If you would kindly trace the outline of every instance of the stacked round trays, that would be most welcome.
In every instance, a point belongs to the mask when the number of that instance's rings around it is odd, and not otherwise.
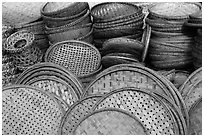
[[[143,21],[144,15],[142,12],[142,8],[130,3],[118,2],[107,2],[105,3],[101,3],[94,6],[91,10],[91,14],[93,17],[93,27],[94,31],[93,32],[94,38],[94,42],[95,46],[99,49],[102,48],[102,45],[104,41],[111,38],[122,37],[126,37],[134,39],[141,40],[141,39],[143,32],[142,28],[143,26]]]
[[[21,31],[19,31],[9,36],[6,41],[4,45],[4,50],[13,56],[15,66],[20,70],[23,71],[27,68],[36,63],[41,62],[42,58],[42,53],[39,48],[35,46],[34,39],[34,34],[30,32],[23,30]]]
[[[46,25],[45,27],[46,29],[46,33],[48,34],[48,38],[51,44],[55,44],[55,43],[67,40],[78,40],[85,41],[89,43],[93,43],[92,30],[92,25],[90,13],[89,8],[89,6],[87,2],[76,2],[72,3],[68,2],[61,3],[63,2],[48,2],[43,6],[41,10],[41,14]]]
[[[182,96],[184,100],[188,111],[189,111],[193,104],[199,100],[201,97],[202,99],[202,68],[200,68],[198,69],[192,73],[180,88],[181,89],[179,89]]]
[[[116,65],[109,68],[98,74],[96,78],[86,89],[83,95],[83,97],[88,96],[86,95],[101,94],[105,94],[119,88],[130,87],[135,87],[139,89],[152,90],[163,95],[164,96],[168,97],[172,102],[178,106],[178,108],[182,110],[183,116],[184,116],[186,120],[186,124],[188,125],[188,112],[187,112],[185,104],[179,92],[172,83],[168,82],[164,77],[162,77],[155,72],[148,68],[136,65],[130,64],[119,64],[121,65]]]
[[[30,85],[36,87],[42,88],[45,92],[48,92],[52,94],[56,97],[58,101],[63,107],[65,111],[75,102],[80,98],[82,93],[82,89],[83,89],[81,84],[75,76],[64,68],[56,64],[50,63],[40,63],[34,65],[23,72],[19,77],[16,82],[16,84]]]
[[[23,24],[16,24],[15,26],[15,30],[18,31],[22,30],[26,30],[33,33],[35,37],[35,40],[34,41],[36,45],[34,46],[37,46],[44,54],[45,52],[49,46],[49,45],[46,33],[45,32],[45,24],[42,20],[41,18],[40,20],[29,23]]]
[[[152,34],[151,36],[149,48],[148,53],[149,59],[152,66],[158,69],[180,69],[188,67],[190,67],[192,63],[192,57],[191,53],[194,42],[193,38],[195,34],[194,31],[184,26],[185,21],[189,19],[189,15],[190,15],[197,12],[201,10],[201,5],[197,3],[160,3],[153,6],[149,9],[149,14],[147,18],[146,19],[146,23],[150,25]]]
[[[2,134],[5,135],[54,135],[59,134],[59,128],[61,120],[65,112],[62,108],[62,107],[56,100],[52,95],[38,88],[32,87],[33,86],[17,85],[12,85],[14,86],[10,86],[3,88],[2,97]]]
[[[60,65],[64,67],[68,70],[72,72],[74,74],[80,79],[81,79],[89,77],[90,74],[91,78],[94,74],[92,73],[98,73],[98,69],[99,71],[101,68],[101,56],[98,50],[92,45],[88,43],[80,41],[74,40],[67,40],[69,41],[64,41],[53,45],[48,49],[45,55],[45,62],[51,62]]]

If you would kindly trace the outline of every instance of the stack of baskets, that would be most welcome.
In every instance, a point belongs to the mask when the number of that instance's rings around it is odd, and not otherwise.
[[[94,38],[94,42],[95,46],[99,49],[101,49],[104,41],[111,38],[122,37],[130,38],[135,39],[141,40],[141,39],[143,32],[142,27],[143,29],[143,21],[144,15],[142,12],[142,8],[130,3],[116,2],[106,2],[108,3],[103,3],[95,5],[91,10],[91,14],[93,17],[93,25],[94,33],[93,31]]]
[[[4,50],[10,54],[13,58],[14,60],[14,64],[20,71],[24,71],[27,68],[34,64],[42,61],[42,53],[38,47],[36,45],[35,47],[34,38],[35,40],[34,34],[25,30],[23,30],[14,33],[7,38],[5,43],[4,46]]]
[[[58,42],[69,40],[78,40],[85,41],[91,44],[93,40],[92,35],[92,25],[90,13],[89,8],[89,6],[87,2],[76,2],[72,3],[68,2],[64,3],[58,2],[48,2],[43,6],[41,10],[41,14],[46,25],[47,26],[45,26],[49,41],[51,45],[55,44]]]
[[[192,57],[191,53],[192,49],[192,45],[194,45],[194,41],[193,38],[195,34],[193,30],[188,28],[184,26],[185,21],[189,19],[189,15],[190,15],[197,12],[201,10],[200,8],[200,4],[194,3],[160,3],[153,6],[149,9],[149,14],[147,18],[146,19],[146,23],[150,25],[152,29],[152,33],[150,41],[149,49],[148,53],[150,62],[152,66],[158,69],[181,69],[190,67],[192,63]]]

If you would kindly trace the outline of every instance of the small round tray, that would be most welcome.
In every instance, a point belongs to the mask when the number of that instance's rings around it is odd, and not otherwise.
[[[66,41],[60,42],[50,47],[49,48],[46,52],[45,57],[45,62],[52,62],[60,65],[65,67],[66,68],[77,76],[79,77],[80,76],[86,75],[98,69],[100,65],[101,57],[99,51],[92,45],[85,42],[74,40],[68,40],[70,41]]]
[[[74,103],[65,114],[62,120],[60,128],[61,129],[60,131],[62,135],[71,135],[74,129],[79,123],[81,118],[85,117],[87,115],[92,112],[92,108],[95,104],[102,96],[100,95],[93,95],[82,99]]]
[[[78,135],[84,135],[82,134],[91,135],[147,135],[146,130],[144,126],[139,119],[138,119],[130,113],[127,112],[119,109],[103,109],[95,111],[84,118],[82,119],[75,129],[73,133],[73,134]]]
[[[6,134],[9,135],[14,134],[19,135],[17,134],[24,135],[52,135],[59,134],[59,132],[58,132],[61,120],[64,114],[62,107],[56,100],[52,95],[37,88],[31,86],[17,85],[12,85],[14,86],[10,86],[3,88],[2,97],[2,123],[3,121],[2,126],[3,127],[2,134]]]

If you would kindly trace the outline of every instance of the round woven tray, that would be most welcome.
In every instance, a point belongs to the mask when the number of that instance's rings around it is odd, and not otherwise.
[[[91,9],[91,13],[93,17],[93,21],[96,22],[108,22],[122,19],[135,14],[138,15],[142,14],[142,9],[139,7],[135,5],[130,3],[120,2],[107,2],[105,3],[101,3],[96,5]]]
[[[39,19],[41,17],[40,13],[40,9],[44,2],[3,2],[2,5],[2,22],[4,22],[8,23],[12,25],[28,23]]]
[[[84,117],[90,113],[92,112],[92,108],[95,104],[102,96],[100,95],[93,95],[82,99],[73,104],[65,114],[61,123],[60,129],[61,129],[60,131],[62,135],[68,135],[72,134],[74,129],[80,121],[80,119]]]
[[[83,89],[82,85],[76,77],[75,75],[68,71],[66,70],[68,69],[64,68],[63,67],[53,63],[45,62],[47,63],[39,63],[34,65],[26,70],[21,74],[16,82],[18,84],[23,84],[28,82],[34,78],[36,78],[40,76],[49,76],[53,77],[53,76],[58,78],[64,81],[69,85],[70,84],[74,90],[78,97],[79,98],[82,93],[82,89]]]
[[[202,67],[200,67],[200,68],[194,71],[183,84],[179,89],[179,91],[183,97],[186,96],[187,92],[188,94],[189,89],[193,83],[195,83],[200,80],[202,79]]]
[[[100,65],[101,57],[99,51],[92,45],[85,42],[74,40],[68,40],[70,41],[66,41],[58,43],[50,47],[49,48],[46,53],[45,56],[45,61],[48,62],[52,62],[63,66],[73,73],[77,76],[83,76],[89,74],[94,71],[98,69]]]
[[[100,109],[102,110],[98,110],[90,114],[81,120],[79,126],[78,124],[73,133],[73,134],[78,135],[86,134],[87,135],[145,135],[147,134],[143,124],[140,121],[140,120],[133,115],[125,111],[118,109]]]
[[[191,108],[189,112],[190,118],[190,122],[189,135],[202,135],[202,98],[200,98]]]
[[[49,135],[59,134],[58,129],[59,131],[59,126],[62,118],[64,114],[62,107],[50,93],[44,92],[40,89],[34,87],[21,85],[13,85],[15,86],[11,86],[3,88],[2,97],[2,114],[2,128],[3,126],[2,134],[7,135],[17,134],[24,135],[44,135],[51,134]]]
[[[118,108],[129,112],[135,115],[143,124],[147,130],[148,135],[149,134],[155,135],[162,134],[160,135],[167,134],[179,134],[179,129],[181,130],[180,133],[184,134],[184,131],[183,126],[180,120],[178,120],[179,123],[176,122],[175,115],[181,116],[183,120],[184,124],[186,123],[182,117],[181,111],[179,114],[179,109],[173,108],[176,106],[169,102],[166,96],[160,96],[160,97],[155,94],[153,94],[153,92],[145,90],[139,90],[136,88],[132,88],[128,87],[130,88],[124,88],[116,90],[113,91],[106,95],[101,100],[97,102],[93,109],[94,111],[98,109],[107,108]],[[170,110],[175,110],[175,111],[174,116],[172,111]],[[166,99],[166,102],[162,101]],[[159,127],[161,128],[156,128]]]
[[[201,10],[201,5],[196,3],[182,3],[170,2],[168,3],[160,3],[153,6],[149,9],[150,16],[152,17],[165,19],[174,20],[180,20],[189,18],[189,14],[190,15],[197,12]]]

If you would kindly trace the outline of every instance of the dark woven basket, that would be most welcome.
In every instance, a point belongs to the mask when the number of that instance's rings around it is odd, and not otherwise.
[[[50,135],[59,134],[59,126],[62,118],[65,112],[63,111],[62,107],[51,94],[48,93],[41,90],[41,89],[30,86],[18,85],[12,85],[14,86],[10,86],[3,88],[2,97],[2,128],[2,134],[7,135],[42,135]]]

